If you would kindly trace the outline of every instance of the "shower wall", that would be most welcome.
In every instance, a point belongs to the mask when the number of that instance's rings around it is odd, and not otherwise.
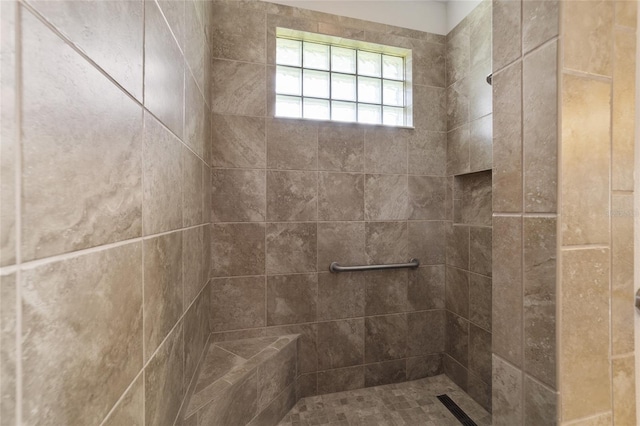
[[[492,92],[486,78],[491,72],[491,1],[483,1],[447,35],[447,150],[448,202],[451,207],[447,213],[446,276],[446,353],[444,357],[444,372],[485,408],[491,411],[491,262],[492,240],[491,179],[492,157]]]
[[[211,318],[215,340],[292,333],[301,333],[299,396],[306,396],[420,378],[441,373],[445,338],[444,281],[446,218],[446,156],[445,37],[265,2],[216,2],[211,37],[213,51],[212,126],[213,155],[212,190],[212,257]],[[407,129],[274,118],[275,30],[277,26],[403,47],[412,49],[414,129]],[[405,270],[333,274],[327,271],[332,260],[345,265],[407,262],[412,256],[421,260],[421,267],[414,271]]]
[[[208,131],[209,53],[205,32],[210,11],[203,2],[126,1],[122,2],[0,2],[2,18],[1,120],[0,305],[1,425],[173,424],[208,335],[209,292],[207,288],[209,199]]]

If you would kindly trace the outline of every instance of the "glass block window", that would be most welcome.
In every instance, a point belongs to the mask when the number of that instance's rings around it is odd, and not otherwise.
[[[407,107],[408,87],[405,56],[391,48],[389,52],[381,48],[375,49],[367,49],[366,43],[353,41],[352,46],[338,45],[327,41],[327,37],[320,41],[303,38],[276,37],[275,115],[279,117],[299,118],[388,125],[393,126],[407,126],[411,125]]]

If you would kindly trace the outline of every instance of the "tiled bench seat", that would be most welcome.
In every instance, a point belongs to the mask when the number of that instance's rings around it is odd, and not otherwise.
[[[295,385],[297,369],[297,341],[299,334],[282,336],[256,338],[232,341],[211,343],[201,363],[196,384],[182,417],[184,426],[236,426],[252,425],[269,426],[276,425],[296,403]]]

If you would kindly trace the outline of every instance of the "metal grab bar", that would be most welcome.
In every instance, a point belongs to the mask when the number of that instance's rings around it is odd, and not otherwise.
[[[348,266],[342,266],[335,262],[331,262],[329,270],[334,273],[343,272],[365,271],[374,270],[402,269],[407,268],[415,268],[419,267],[420,263],[418,259],[413,258],[407,263],[394,264],[372,265]]]

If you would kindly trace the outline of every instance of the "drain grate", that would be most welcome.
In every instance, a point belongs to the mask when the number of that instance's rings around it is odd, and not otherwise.
[[[436,396],[440,401],[458,420],[462,425],[467,426],[477,426],[477,424],[446,394],[441,395]]]

